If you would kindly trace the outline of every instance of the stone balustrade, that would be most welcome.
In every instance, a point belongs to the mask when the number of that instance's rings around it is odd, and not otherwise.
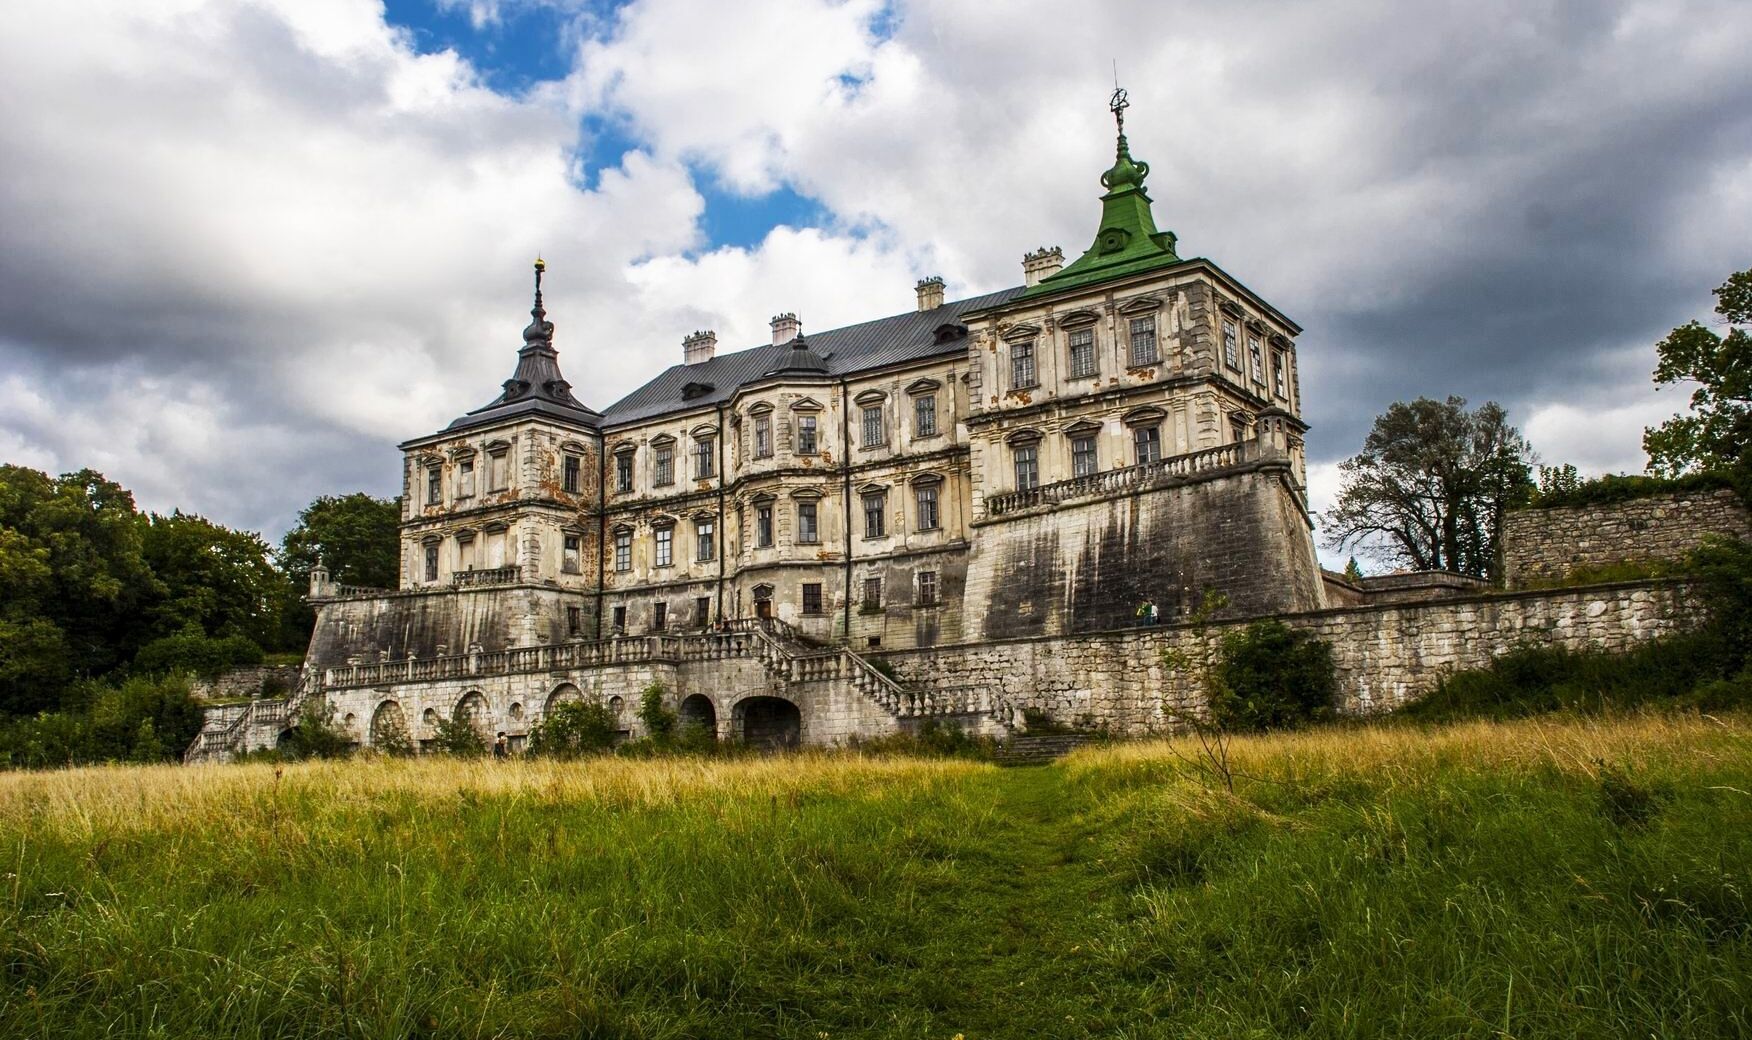
[[[1029,489],[987,496],[984,501],[986,518],[993,518],[1037,507],[1148,489],[1166,481],[1217,476],[1218,472],[1260,458],[1262,453],[1258,440],[1227,444],[1161,459],[1153,462],[1076,477]]]

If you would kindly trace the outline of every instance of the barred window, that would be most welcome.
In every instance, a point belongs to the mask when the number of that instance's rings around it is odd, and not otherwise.
[[[1017,490],[1029,490],[1037,487],[1039,482],[1037,444],[1029,444],[1013,447],[1013,453]]]
[[[885,425],[883,421],[883,410],[879,404],[862,408],[862,445],[867,446],[873,446],[886,443]]]
[[[938,489],[937,485],[925,485],[915,488],[917,528],[921,531],[933,530],[939,528]]]
[[[666,486],[674,483],[674,449],[672,445],[664,445],[654,448],[654,461],[653,482],[654,486]]]
[[[883,537],[886,532],[885,512],[886,496],[883,492],[863,496],[863,505],[865,524],[865,538]]]
[[[710,625],[711,617],[711,597],[695,597],[695,623],[698,628],[705,629]]]
[[[816,502],[800,502],[797,506],[797,542],[805,544],[814,544],[819,541],[818,518],[818,507]]]
[[[1033,341],[1012,344],[1010,348],[1012,369],[1011,389],[1023,389],[1037,385],[1035,358],[1035,346]]]
[[[1134,431],[1134,442],[1137,464],[1153,463],[1161,458],[1160,426],[1137,427]]]
[[[625,493],[632,491],[633,487],[634,457],[633,452],[628,451],[616,455],[616,492]]]
[[[769,457],[773,454],[772,445],[772,430],[770,416],[760,415],[755,418],[754,425],[754,454],[756,458],[764,458]]]
[[[614,549],[615,571],[620,572],[631,571],[632,535],[631,530],[620,530],[615,533],[615,545]]]
[[[915,437],[925,437],[934,436],[937,432],[937,403],[935,394],[928,394],[914,398],[915,416]]]
[[[863,585],[862,606],[864,610],[869,611],[879,610],[881,605],[882,579],[878,576],[864,579]]]
[[[569,453],[564,455],[562,463],[562,490],[568,493],[578,493],[581,488],[581,457]]]
[[[804,583],[801,587],[802,613],[806,615],[819,615],[823,613],[822,585],[818,583]]]
[[[1095,435],[1091,433],[1074,437],[1072,443],[1073,477],[1080,477],[1093,475],[1098,472]]]
[[[653,629],[660,631],[665,629],[667,624],[667,603],[660,601],[654,604],[653,609]]]
[[[715,458],[714,453],[715,439],[711,437],[702,437],[696,439],[693,446],[694,464],[694,479],[708,479],[715,475]]]
[[[1238,328],[1235,322],[1226,318],[1222,320],[1222,339],[1225,360],[1229,367],[1238,370],[1240,366],[1238,339]]]
[[[711,520],[698,520],[696,524],[696,562],[711,562],[715,557],[715,523]]]
[[[815,454],[817,450],[817,417],[811,415],[798,417],[798,434],[796,450],[797,454]]]
[[[918,595],[917,606],[932,606],[938,604],[938,574],[934,571],[924,571],[918,573]]]
[[[1156,320],[1154,315],[1132,319],[1129,324],[1130,336],[1130,366],[1140,366],[1154,364],[1159,360],[1156,331]]]
[[[655,567],[667,567],[672,565],[673,559],[673,527],[660,527],[655,530]]]
[[[769,504],[757,505],[755,512],[756,518],[756,546],[760,548],[770,548],[773,544],[773,507]]]
[[[1069,336],[1070,374],[1072,378],[1083,378],[1096,376],[1097,370],[1093,328],[1085,328],[1072,331]]]

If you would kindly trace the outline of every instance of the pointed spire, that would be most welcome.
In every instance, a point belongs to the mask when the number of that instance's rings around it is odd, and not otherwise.
[[[546,312],[543,303],[541,283],[546,266],[545,261],[538,256],[534,263],[534,302],[531,310],[532,322],[524,331],[525,344],[533,346],[538,343],[551,344],[554,325],[545,320]]]

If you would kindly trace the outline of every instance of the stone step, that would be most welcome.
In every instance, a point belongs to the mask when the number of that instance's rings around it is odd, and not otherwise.
[[[1094,740],[1093,736],[1085,734],[1052,734],[1036,736],[1016,736],[1000,746],[994,759],[997,764],[1004,766],[1015,766],[1047,764]]]

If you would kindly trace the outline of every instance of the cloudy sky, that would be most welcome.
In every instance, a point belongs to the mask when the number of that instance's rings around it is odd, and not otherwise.
[[[398,490],[396,444],[489,400],[510,370],[526,317],[530,258],[545,255],[562,364],[583,399],[602,407],[679,358],[682,335],[706,327],[736,347],[762,341],[770,315],[793,309],[816,330],[908,309],[917,277],[940,272],[954,297],[1017,284],[1024,250],[1058,243],[1074,256],[1092,239],[1112,131],[1105,105],[1115,62],[1133,101],[1127,123],[1134,154],[1149,161],[1157,221],[1297,319],[1316,498],[1386,404],[1422,394],[1501,400],[1544,458],[1594,471],[1641,469],[1640,430],[1681,406],[1682,394],[1652,388],[1653,344],[1670,327],[1709,312],[1711,287],[1752,262],[1752,9],[1744,0],[1237,3],[722,0],[9,0],[0,29],[0,459],[57,472],[91,465],[134,489],[145,508],[190,510],[276,537],[316,494]]]

